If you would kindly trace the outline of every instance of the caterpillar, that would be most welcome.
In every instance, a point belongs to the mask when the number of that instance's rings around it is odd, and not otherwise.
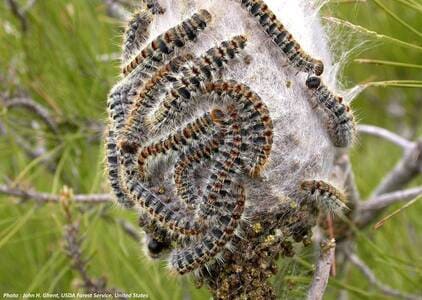
[[[162,200],[148,189],[146,187],[139,175],[137,161],[135,158],[136,153],[128,152],[124,152],[124,151],[129,149],[123,149],[123,164],[126,172],[127,189],[131,197],[155,219],[160,223],[169,229],[184,235],[195,235],[199,233],[200,229],[197,223],[192,220],[191,216],[184,214],[183,212],[171,210]],[[183,132],[188,132],[185,129],[190,128],[189,131],[199,133],[203,125],[198,125],[202,123],[211,124],[214,124],[221,127],[222,121],[220,117],[224,118],[224,114],[218,110],[216,110],[202,118],[198,118],[189,124],[183,129],[179,131],[179,134],[177,138],[171,136],[167,140],[175,146],[175,150],[185,140],[188,147],[188,143],[185,137],[183,137]],[[167,147],[165,144],[163,149]],[[197,127],[196,130],[192,128]]]
[[[338,189],[332,185],[324,181],[320,180],[308,180],[301,183],[301,190],[306,193],[309,197],[313,197],[316,201],[318,208],[324,212],[336,215],[342,215],[343,211],[347,209],[346,203],[347,199],[343,192]]]
[[[180,250],[174,250],[169,257],[169,263],[170,269],[180,274],[184,274],[192,271],[205,264],[213,258],[224,246],[233,235],[243,212],[245,205],[245,197],[243,185],[239,185],[235,187],[236,204],[231,214],[225,214],[219,215],[207,231],[203,239],[197,242],[192,245]]]
[[[153,15],[150,10],[139,10],[133,14],[129,21],[123,37],[122,62],[123,63],[127,62],[136,52],[140,50],[141,46],[145,43],[148,38],[149,33],[150,29],[150,25],[153,20]]]
[[[280,22],[272,11],[268,7],[263,0],[235,0],[240,2],[242,7],[247,10],[252,17],[256,19],[265,32],[280,49],[284,54],[293,67],[300,71],[307,73],[312,73],[318,76],[322,74],[324,70],[324,65],[322,61],[312,57],[303,50],[300,45],[289,32],[285,29],[284,25]]]
[[[351,110],[349,106],[343,102],[343,98],[332,93],[319,77],[311,76],[306,81],[306,85],[312,92],[312,97],[323,109],[327,114],[327,129],[331,140],[334,146],[339,147],[347,147],[351,145],[355,138],[355,121]]]
[[[180,24],[157,37],[134,57],[123,69],[124,77],[110,92],[108,100],[109,128],[106,139],[106,148],[110,183],[119,202],[129,207],[135,206],[142,214],[142,226],[147,234],[146,247],[150,257],[156,257],[174,247],[169,260],[172,269],[182,275],[207,263],[226,247],[235,234],[244,211],[246,199],[243,181],[245,176],[258,177],[270,157],[273,138],[273,126],[267,107],[260,97],[245,85],[234,81],[214,80],[230,61],[239,57],[247,42],[246,36],[236,36],[210,49],[198,58],[187,52],[176,57],[176,48],[184,48],[190,41],[195,42],[200,32],[204,30],[212,17],[206,10],[201,10]],[[140,21],[139,16],[134,16],[125,35],[123,57],[127,60],[136,53],[145,41],[137,30],[149,27],[147,19]],[[172,173],[164,191],[156,178],[157,172]],[[201,169],[201,178],[195,178],[197,168]],[[198,116],[200,108],[206,111]]]
[[[228,62],[234,59],[239,55],[239,51],[245,47],[247,41],[245,36],[235,36],[232,40],[222,42],[220,46],[209,49],[207,52],[198,59],[194,60],[191,66],[189,66],[182,71],[184,76],[178,79],[173,83],[173,87],[170,91],[154,114],[150,122],[152,127],[157,126],[164,121],[169,119],[176,120],[176,111],[179,111],[191,104],[195,97],[203,91],[204,83],[213,79],[214,75],[217,70],[223,69]]]
[[[174,52],[175,48],[183,48],[188,41],[195,41],[199,33],[205,29],[207,25],[211,20],[211,14],[206,10],[200,10],[189,18],[185,20],[180,24],[170,29],[156,38],[146,47],[139,52],[122,70],[123,75],[127,75],[143,62],[147,61],[149,65],[156,61],[161,61],[165,55],[168,55]]]

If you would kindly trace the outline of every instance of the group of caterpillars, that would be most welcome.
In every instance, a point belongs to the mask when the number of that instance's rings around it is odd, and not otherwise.
[[[239,224],[244,221],[243,215],[247,198],[245,190],[245,178],[258,178],[270,157],[273,139],[273,124],[267,106],[258,95],[243,83],[221,79],[221,73],[230,62],[240,57],[248,42],[245,36],[236,36],[210,49],[197,58],[188,51],[190,44],[195,43],[212,19],[210,12],[203,10],[198,11],[178,25],[166,31],[147,44],[150,24],[156,15],[165,14],[165,10],[154,0],[148,0],[144,8],[133,15],[124,34],[122,79],[111,90],[107,101],[109,120],[106,137],[107,172],[112,189],[119,203],[128,208],[136,207],[141,211],[140,224],[145,230],[149,254],[154,258],[167,250],[174,249],[169,255],[170,268],[180,274],[193,271],[207,264],[225,248],[230,248],[230,242],[234,235],[240,235]],[[328,115],[328,132],[334,145],[338,147],[346,147],[352,142],[354,129],[353,118],[348,107],[323,84],[318,76],[322,74],[324,67],[322,62],[307,55],[262,0],[238,0],[243,8],[256,19],[262,28],[280,49],[291,65],[299,71],[309,74],[306,84],[314,100]],[[310,180],[302,183],[299,189],[311,199],[316,199],[317,208],[337,213],[345,207],[345,196],[334,187],[324,181]]]

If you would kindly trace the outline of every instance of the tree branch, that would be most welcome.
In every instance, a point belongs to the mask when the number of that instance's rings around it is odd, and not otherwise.
[[[15,97],[8,99],[3,99],[2,101],[4,106],[7,108],[22,107],[27,109],[34,113],[42,119],[51,130],[55,133],[59,132],[58,131],[57,123],[51,115],[49,111],[41,105],[32,99],[28,97]]]
[[[358,206],[361,200],[361,197],[356,184],[355,179],[351,165],[350,158],[347,152],[343,151],[340,151],[335,161],[335,170],[334,172],[337,180],[344,180],[344,188],[347,195],[348,203],[348,207],[351,209]]]
[[[358,125],[357,128],[359,132],[364,133],[382,138],[391,142],[403,148],[404,149],[410,149],[413,145],[414,147],[414,143],[388,130],[380,127],[369,125]]]
[[[409,189],[397,191],[381,195],[373,198],[361,204],[359,210],[365,211],[372,210],[378,210],[386,208],[391,205],[400,202],[405,202],[413,199],[418,196],[422,195],[422,187],[417,187]]]
[[[117,221],[125,233],[135,241],[138,242],[142,241],[141,240],[140,230],[132,225],[131,223],[123,219],[118,219]]]
[[[119,3],[115,0],[103,0],[103,1],[107,7],[107,11],[108,15],[119,20],[124,21],[128,21],[131,15],[131,13]]]
[[[46,203],[50,202],[55,203],[59,203],[62,197],[62,195],[23,190],[24,189],[15,188],[0,184],[0,194],[4,194],[26,200],[32,199],[40,203]],[[109,194],[77,194],[72,197],[72,201],[83,203],[96,203],[113,202],[113,197]]]
[[[421,172],[422,166],[422,141],[417,141],[419,142],[413,144],[411,148],[407,150],[404,156],[388,174],[384,178],[375,190],[373,194],[373,197],[400,189],[407,184],[416,176]]]
[[[328,241],[322,242],[320,249],[321,249],[320,256],[318,260],[316,269],[310,289],[309,288],[307,299],[310,300],[318,300],[322,299],[325,292],[327,286],[331,268],[332,264],[334,260],[335,252],[335,240],[333,239]]]
[[[21,11],[16,1],[14,0],[7,0],[7,2],[13,15],[19,20],[23,32],[26,32],[28,28],[27,24],[27,20],[23,11]]]
[[[377,279],[375,275],[365,263],[356,255],[352,253],[353,254],[348,254],[349,259],[364,275],[369,281],[373,285],[386,295],[398,298],[409,300],[421,300],[422,296],[408,294],[404,294],[399,291],[392,288],[382,283]]]
[[[397,191],[389,193],[384,194],[373,198],[367,201],[362,203],[358,208],[355,220],[355,224],[360,228],[366,227],[368,224],[372,223],[381,212],[388,207],[396,203],[409,201],[421,195],[422,195],[422,187],[417,187],[410,189]]]

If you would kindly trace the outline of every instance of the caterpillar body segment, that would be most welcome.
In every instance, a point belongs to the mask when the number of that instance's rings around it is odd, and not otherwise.
[[[165,9],[158,3],[158,0],[143,0],[144,4],[149,11],[154,15],[160,14],[160,15],[165,13]]]
[[[181,66],[193,58],[192,54],[186,54],[172,59],[163,66],[147,81],[145,83],[137,94],[131,107],[125,126],[121,135],[122,136],[120,142],[122,148],[134,147],[138,147],[141,141],[145,140],[146,130],[145,126],[143,126],[145,117],[147,113],[154,105],[158,99],[160,94],[165,90],[165,86],[173,81],[173,79],[180,70]]]
[[[209,128],[215,124],[219,126],[225,123],[224,119],[225,117],[224,113],[218,109],[214,109],[211,113],[207,113],[203,116],[190,123],[184,128],[180,130],[175,134],[170,134],[169,137],[149,147],[148,146],[139,151],[140,154],[138,158],[138,149],[122,149],[123,163],[127,184],[127,189],[132,199],[144,209],[150,216],[158,221],[161,225],[170,230],[183,235],[196,235],[200,233],[200,228],[190,215],[177,211],[172,210],[162,199],[145,186],[142,169],[139,173],[139,163],[143,170],[143,164],[142,160],[149,156],[159,153],[165,153],[170,150],[179,151],[184,147],[190,146],[193,140],[199,137],[207,135]]]
[[[208,163],[219,151],[220,144],[224,137],[224,133],[220,132],[211,139],[211,140],[205,143],[189,149],[179,157],[179,159],[174,168],[174,181],[176,189],[176,192],[180,199],[186,203],[188,207],[193,207],[198,201],[197,191],[192,181],[194,170],[199,166],[203,166]]]
[[[327,114],[327,130],[334,146],[339,147],[349,147],[354,142],[356,130],[355,125],[354,117],[349,106],[343,102],[343,98],[334,94],[328,88],[318,77],[311,76],[307,79],[306,84],[309,89],[312,90],[312,97],[323,109]]]
[[[214,258],[223,248],[233,236],[237,227],[245,206],[245,197],[243,185],[239,185],[235,188],[236,202],[233,211],[229,214],[223,214],[216,216],[214,220],[204,235],[203,239],[181,250],[174,250],[170,256],[169,261],[170,269],[181,275],[194,270],[202,266]]]
[[[180,24],[171,28],[167,31],[159,36],[137,54],[122,70],[123,75],[126,76],[141,64],[146,61],[149,63],[164,60],[164,57],[174,53],[175,49],[184,47],[187,42],[191,41],[195,41],[199,33],[205,29],[207,25],[211,20],[211,16],[209,12],[205,10],[200,10],[189,18],[185,20]]]
[[[191,147],[195,141],[205,140],[207,136],[211,136],[220,125],[220,119],[216,120],[212,115],[216,112],[212,111],[211,113],[207,113],[188,124],[182,129],[173,134],[173,133],[153,144],[143,147],[139,152],[138,160],[139,170],[139,176],[144,179],[145,171],[144,167],[148,158],[154,157],[160,154],[164,155],[170,151],[180,152],[187,147]]]
[[[242,144],[242,138],[240,134],[240,126],[238,122],[238,114],[234,106],[229,106],[228,111],[230,115],[231,123],[230,128],[225,137],[224,146],[219,149],[219,153],[213,159],[213,163],[214,167],[207,185],[205,189],[205,193],[203,201],[199,206],[199,215],[200,219],[207,219],[208,216],[219,215],[216,209],[222,201],[220,198],[224,198],[228,193],[224,187],[227,179],[230,183],[230,171],[234,169],[236,164],[239,164],[240,148]]]
[[[263,29],[272,40],[281,50],[287,58],[291,65],[300,71],[307,73],[312,73],[318,76],[322,74],[324,70],[324,66],[322,61],[312,57],[303,50],[299,44],[287,30],[265,3],[263,0],[235,0],[241,3],[241,6],[246,9],[253,18],[255,18]]]
[[[119,149],[117,146],[117,138],[120,131],[123,126],[128,104],[127,101],[127,96],[131,89],[133,84],[132,80],[127,82],[120,82],[113,88],[108,97],[107,102],[108,114],[110,122],[106,132],[106,139],[105,143],[107,160],[106,161],[108,177],[113,192],[118,202],[125,207],[129,208],[133,206],[134,202],[126,194],[124,187],[121,182],[121,177],[122,175],[121,170]]]
[[[130,208],[134,206],[133,200],[128,197],[121,182],[120,165],[119,161],[120,157],[118,153],[117,141],[113,129],[107,127],[106,134],[106,157],[107,173],[111,188],[116,198],[117,202],[126,208]]]
[[[136,178],[136,175],[132,175],[131,177],[127,177],[126,182],[127,189],[130,195],[137,205],[139,205],[144,211],[148,213],[149,217],[157,221],[162,226],[172,232],[176,232],[176,234],[184,235],[188,236],[200,234],[201,228],[197,222],[191,216],[180,211],[176,211],[172,209],[158,196],[145,186],[141,181]],[[127,163],[127,157],[125,163]]]
[[[307,194],[310,198],[314,198],[316,202],[318,208],[325,213],[328,213],[336,215],[342,215],[343,212],[348,209],[346,205],[347,199],[343,192],[338,189],[332,185],[324,181],[320,180],[309,180],[301,182],[301,190]]]
[[[244,142],[241,148],[244,154],[249,152],[249,164],[244,166],[251,177],[255,177],[259,175],[267,162],[272,149],[273,137],[273,124],[267,106],[258,95],[245,85],[232,81],[218,81],[210,83],[206,86],[206,91],[214,96],[211,97],[216,101],[220,101],[232,103],[236,106],[239,112],[239,118],[242,120],[240,133]],[[261,133],[254,139],[251,135],[256,131]],[[251,131],[245,130],[249,127],[253,127]],[[247,145],[247,142],[251,142],[252,137],[252,144]],[[252,145],[257,147],[250,147]]]
[[[177,233],[172,233],[163,228],[158,224],[156,220],[150,218],[149,214],[142,212],[139,217],[138,225],[142,228],[145,233],[143,240],[143,248],[144,252],[149,258],[154,259],[160,258],[164,254],[168,252],[173,247],[172,243],[173,239],[177,237]]]
[[[204,87],[206,82],[210,82],[215,76],[216,72],[224,69],[228,62],[238,57],[240,52],[246,45],[246,36],[236,36],[231,40],[222,42],[219,46],[209,49],[205,54],[198,58],[193,60],[191,64],[182,69],[182,76],[178,77],[173,84],[173,87],[170,91],[154,114],[150,122],[152,127],[157,127],[162,126],[165,121],[177,119],[177,115],[185,108],[187,108],[194,103],[195,99],[204,92]]]
[[[129,21],[123,37],[122,62],[124,65],[135,53],[139,51],[148,38],[150,29],[150,25],[153,20],[153,15],[150,10],[141,10],[134,13]]]

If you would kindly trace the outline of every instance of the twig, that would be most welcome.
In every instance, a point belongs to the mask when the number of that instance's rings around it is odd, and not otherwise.
[[[400,189],[401,188],[408,183],[417,175],[420,173],[422,166],[422,142],[420,141],[415,143],[411,148],[407,150],[404,156],[397,164],[387,175],[381,182],[378,187],[374,190],[373,196],[377,196],[383,194]]]
[[[49,202],[54,203],[60,203],[62,196],[58,194],[43,193],[34,191],[30,191],[18,188],[10,187],[6,185],[0,185],[0,194],[8,195],[20,198],[26,200],[32,199],[40,203],[45,203]],[[77,194],[72,197],[72,201],[83,203],[100,203],[109,202],[113,201],[112,195],[108,194]]]
[[[391,142],[405,149],[408,149],[415,145],[414,144],[414,143],[390,131],[386,129],[375,126],[369,125],[358,125],[357,128],[359,132],[364,133],[382,138]]]
[[[70,206],[72,200],[71,191],[65,189],[62,194],[61,203],[65,212],[66,220],[67,224],[64,228],[64,247],[69,257],[72,261],[72,266],[79,274],[82,280],[82,285],[85,290],[92,293],[100,293],[105,295],[109,295],[114,298],[127,299],[120,296],[124,293],[122,293],[115,289],[106,287],[106,280],[103,278],[93,279],[89,276],[88,269],[88,260],[83,257],[82,249],[83,238],[80,237],[80,225],[79,221],[73,221],[73,218]],[[117,293],[119,296],[115,297]]]
[[[337,158],[335,160],[335,172],[336,180],[341,181],[339,180],[344,180],[344,188],[347,196],[348,202],[348,206],[352,211],[353,208],[358,206],[361,200],[361,197],[355,181],[355,179],[351,165],[350,158],[347,152],[341,151],[337,154]]]
[[[58,132],[57,124],[53,117],[51,116],[49,111],[41,105],[32,99],[28,97],[16,97],[1,101],[6,108],[22,107],[27,109],[39,116],[55,134]]]
[[[361,204],[358,210],[365,211],[374,210],[378,210],[386,208],[391,205],[399,202],[403,202],[411,200],[418,196],[422,195],[422,187],[417,187],[409,189],[397,191],[381,195],[373,198]]]
[[[19,21],[21,23],[22,31],[25,32],[26,32],[28,28],[27,24],[27,20],[25,16],[25,13],[21,10],[20,9],[16,1],[14,0],[7,0],[7,2],[9,6],[11,11]]]
[[[13,137],[14,141],[25,153],[30,159],[34,159],[41,158],[41,161],[50,172],[54,173],[56,170],[56,163],[51,159],[51,155],[47,154],[44,146],[38,145],[35,149],[28,143],[29,142],[14,132],[8,131],[4,125],[0,121],[0,135],[7,135]]]
[[[325,292],[327,286],[331,268],[332,264],[334,260],[335,246],[335,241],[334,239],[321,243],[321,252],[318,261],[316,269],[310,289],[309,288],[307,299],[310,300],[318,300],[322,299]]]
[[[129,11],[124,8],[121,4],[114,0],[103,0],[103,1],[107,7],[107,11],[108,15],[121,21],[128,21],[131,15]]]
[[[24,14],[26,14],[35,4],[37,0],[28,0],[24,7],[22,7],[21,12]]]
[[[419,190],[415,189],[408,190],[409,193],[400,191],[396,193],[389,193],[391,192],[399,190],[420,174],[422,166],[422,146],[421,142],[418,142],[409,150],[405,152],[404,156],[390,172],[388,173],[375,190],[371,198],[373,199],[362,205],[360,212],[356,217],[355,223],[361,228],[365,227],[368,225],[380,215],[382,211],[390,205],[400,201],[410,200],[419,194]]]
[[[353,254],[348,255],[350,261],[365,275],[371,284],[378,288],[382,292],[386,295],[398,298],[409,300],[421,300],[422,296],[408,294],[404,294],[399,291],[392,288],[382,283],[377,279],[375,275],[370,269],[357,255]]]
[[[120,225],[124,232],[134,240],[138,243],[141,239],[141,237],[138,229],[135,227],[129,222],[123,219],[118,219],[117,221],[119,225]]]

